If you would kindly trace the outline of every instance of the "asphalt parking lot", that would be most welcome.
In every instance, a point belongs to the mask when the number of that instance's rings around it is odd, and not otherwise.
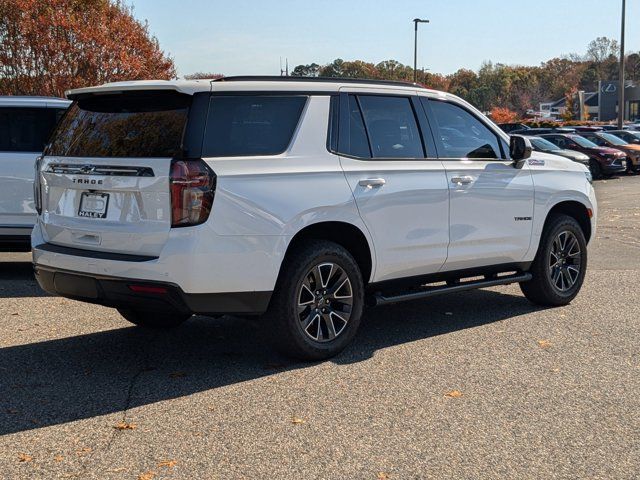
[[[212,320],[198,317],[171,332],[146,332],[130,326],[115,311],[42,294],[32,277],[28,254],[0,254],[0,477],[6,478],[96,478],[105,479],[258,478],[395,479],[418,478],[553,478],[632,479],[640,476],[640,266],[640,175],[597,182],[600,211],[599,229],[589,252],[589,269],[582,293],[568,308],[541,309],[530,304],[514,285],[369,310],[354,345],[337,359],[317,364],[292,363],[274,354],[261,343],[256,322],[232,318]]]

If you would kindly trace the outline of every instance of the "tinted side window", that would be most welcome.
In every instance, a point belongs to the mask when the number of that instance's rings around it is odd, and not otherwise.
[[[49,108],[0,108],[0,151],[19,152],[42,152],[43,149],[51,133],[55,126],[60,115],[64,110]]]
[[[543,137],[548,140],[560,148],[567,148],[569,145],[568,140],[563,137]]]
[[[237,95],[239,96],[215,96],[211,98],[203,147],[203,157],[278,155],[284,152],[289,145],[307,99],[306,96]]]
[[[501,152],[497,136],[482,122],[464,109],[456,105],[441,101],[428,101],[435,120],[437,130],[436,139],[439,144],[439,156],[445,158],[497,159],[501,157]]]
[[[327,149],[332,152],[338,152],[338,141],[339,135],[338,131],[339,119],[339,95],[333,95],[330,99],[330,106],[329,121],[327,141]]]
[[[606,141],[602,139],[602,138],[595,135],[583,135],[583,137],[599,146],[605,146],[607,145]]]
[[[345,147],[346,151],[342,153],[362,158],[371,158],[371,154],[367,135],[361,111],[355,96],[351,95],[349,97],[349,129],[348,142]]]
[[[374,158],[424,158],[424,151],[414,112],[409,98],[404,97],[363,95],[358,97],[369,136],[372,153]]]

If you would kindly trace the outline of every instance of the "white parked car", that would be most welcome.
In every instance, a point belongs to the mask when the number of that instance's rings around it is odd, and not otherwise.
[[[0,96],[0,251],[30,251],[30,236],[35,220],[36,214],[33,197],[34,166],[36,158],[40,155],[47,140],[56,123],[71,102],[65,99],[46,97]]]
[[[528,299],[543,305],[567,305],[581,288],[587,265],[587,244],[595,234],[596,200],[587,168],[561,157],[534,151],[524,137],[510,138],[468,103],[449,94],[391,82],[255,77],[238,77],[214,81],[149,81],[111,84],[68,92],[74,101],[41,161],[37,185],[39,217],[32,236],[33,256],[38,282],[45,290],[75,299],[115,307],[128,321],[147,327],[178,326],[193,314],[262,315],[274,342],[289,355],[309,359],[327,358],[343,349],[356,334],[365,304],[376,305],[425,298],[437,294],[518,282]]]

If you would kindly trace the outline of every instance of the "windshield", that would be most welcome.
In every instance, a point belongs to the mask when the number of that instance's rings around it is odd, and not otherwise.
[[[619,146],[625,145],[629,142],[627,142],[614,135],[607,133],[600,133],[599,136],[604,139],[608,141],[608,142]]]
[[[590,141],[585,138],[578,135],[574,135],[570,137],[574,142],[581,146],[585,148],[596,148],[599,146],[594,143]]]
[[[558,146],[549,141],[542,138],[529,137],[531,142],[535,148],[544,151],[556,151],[561,149]]]
[[[93,96],[75,101],[61,121],[53,136],[47,155],[74,157],[174,157],[180,153],[183,133],[187,118],[191,96],[169,92],[139,92],[113,95]]]

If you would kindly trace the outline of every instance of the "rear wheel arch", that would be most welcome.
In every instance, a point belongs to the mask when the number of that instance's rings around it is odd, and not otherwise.
[[[324,240],[333,242],[340,245],[344,248],[352,255],[359,267],[365,284],[369,282],[372,273],[373,265],[373,254],[372,249],[367,238],[361,229],[348,222],[334,221],[315,223],[307,226],[297,232],[288,244],[284,257],[283,263],[280,268],[280,272],[290,253],[309,240]]]
[[[589,209],[586,205],[578,201],[562,201],[552,207],[547,214],[543,230],[546,228],[550,220],[554,215],[563,214],[574,218],[580,226],[584,234],[587,244],[591,237],[592,230]]]

